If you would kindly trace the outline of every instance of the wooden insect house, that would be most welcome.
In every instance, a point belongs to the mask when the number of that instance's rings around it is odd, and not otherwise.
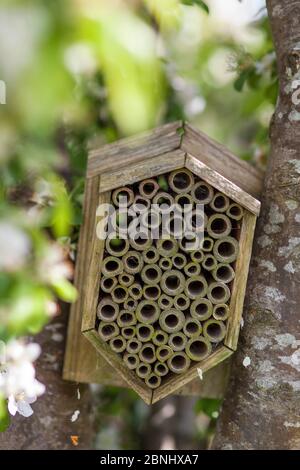
[[[67,379],[125,385],[124,381],[149,404],[189,386],[207,372],[225,360],[236,350],[239,332],[256,219],[260,209],[259,196],[262,178],[258,171],[233,155],[226,149],[189,125],[177,121],[140,136],[123,140],[93,151],[89,155],[85,196],[84,217],[77,258],[75,283],[79,292],[79,299],[71,311],[64,375]],[[109,224],[114,230],[109,232]]]

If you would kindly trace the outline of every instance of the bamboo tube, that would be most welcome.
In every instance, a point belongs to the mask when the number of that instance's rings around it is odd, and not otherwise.
[[[152,338],[154,334],[154,328],[153,326],[148,324],[138,323],[136,327],[136,335],[139,341],[144,342],[149,342]]]
[[[169,310],[164,310],[161,314],[159,318],[159,320],[160,328],[164,331],[168,333],[173,333],[177,332],[182,329],[185,321],[185,317],[181,310],[171,309]]]
[[[208,285],[206,279],[201,275],[199,276],[193,276],[189,278],[186,280],[185,293],[190,299],[195,299],[198,297],[204,297],[206,294]]]
[[[98,333],[102,340],[107,341],[108,341],[116,336],[118,336],[120,331],[116,323],[110,322],[111,323],[105,322],[101,322],[99,325],[98,329]]]
[[[118,257],[122,257],[129,249],[129,243],[128,239],[122,238],[107,238],[105,244],[106,242],[106,249],[108,253],[112,256]]]
[[[238,255],[239,249],[239,245],[237,241],[237,240],[232,237],[226,237],[224,238],[216,241],[213,251],[214,255],[219,262],[226,263],[231,263],[236,260]]]
[[[131,207],[129,212],[133,217],[137,214],[141,214],[145,212],[149,209],[151,205],[151,201],[148,199],[143,197],[139,194],[137,194],[134,199],[133,205]]]
[[[140,182],[139,187],[139,193],[144,197],[148,199],[152,199],[156,194],[160,188],[159,185],[156,180],[151,178],[152,179],[147,179]]]
[[[116,212],[112,214],[111,219],[112,225],[117,235],[120,239],[125,235],[125,239],[127,233],[129,224],[131,223],[132,219],[129,215],[127,208],[126,209],[122,209],[116,210]]]
[[[161,214],[165,214],[169,213],[174,205],[174,199],[172,195],[166,192],[160,192],[156,194],[156,195],[153,199],[153,204],[156,210]]]
[[[195,319],[201,322],[211,317],[213,309],[213,307],[211,301],[205,298],[198,298],[192,302],[190,309],[191,316]]]
[[[147,229],[152,230],[156,230],[160,227],[161,223],[161,218],[159,213],[153,209],[150,209],[150,210],[142,214],[141,219],[141,225]]]
[[[142,342],[136,338],[134,337],[127,341],[126,348],[126,349],[128,353],[137,354],[140,350],[142,346]]]
[[[243,209],[240,205],[233,203],[231,204],[230,204],[226,212],[226,213],[231,219],[236,220],[241,220],[244,214],[244,210]]]
[[[121,329],[121,333],[124,338],[128,340],[129,340],[135,337],[136,331],[136,330],[135,326],[126,326]]]
[[[138,302],[137,300],[130,297],[124,301],[124,309],[129,311],[133,311],[133,313],[136,309],[138,304]]]
[[[161,290],[159,286],[160,285],[145,285],[143,289],[143,296],[148,300],[158,300],[161,294]]]
[[[120,335],[113,338],[109,341],[109,345],[114,352],[118,353],[122,353],[126,348],[126,343],[125,339],[121,336]]]
[[[194,184],[194,177],[192,173],[187,169],[186,168],[182,168],[182,169],[172,171],[169,176],[168,179],[169,185],[174,192],[177,193],[185,193],[189,192],[192,188]]]
[[[132,190],[128,187],[122,187],[113,191],[112,196],[112,200],[114,205],[118,207],[129,207],[133,202],[134,198],[134,194]]]
[[[188,370],[188,369],[190,365],[190,360],[188,356],[183,352],[176,352],[167,362],[169,369],[173,372],[177,374],[180,374]]]
[[[230,233],[232,229],[232,225],[230,220],[229,217],[223,214],[214,214],[209,217],[209,219],[207,225],[207,231],[210,236],[216,239],[221,239],[219,238],[227,237]]]
[[[217,320],[225,321],[229,316],[229,306],[226,304],[218,304],[214,306],[213,311],[213,317]]]
[[[192,261],[193,262],[189,262],[184,268],[184,271],[187,276],[189,277],[197,275],[199,275],[201,271],[201,267],[199,264]]]
[[[136,318],[133,312],[132,311],[122,310],[119,314],[117,319],[117,323],[119,327],[121,327],[134,326],[137,322]]]
[[[187,317],[189,318],[186,318],[185,323],[183,329],[183,331],[186,336],[191,338],[200,336],[202,329],[201,323],[196,319],[191,317]]]
[[[155,346],[151,343],[149,342],[144,344],[139,352],[139,357],[141,361],[146,363],[151,364],[155,362],[156,360],[155,350]]]
[[[187,228],[192,231],[198,233],[203,233],[208,221],[207,216],[204,212],[204,210],[199,208],[193,210],[186,215]]]
[[[157,359],[161,362],[164,362],[168,360],[173,354],[173,352],[170,346],[166,345],[162,345],[158,347],[156,351],[156,355]]]
[[[192,261],[196,263],[201,263],[203,261],[204,257],[204,253],[200,250],[196,250],[192,252],[191,252],[190,256],[191,256]]]
[[[116,303],[120,304],[124,302],[127,299],[128,295],[128,288],[118,285],[113,289],[113,290],[111,294],[112,298],[112,300]]]
[[[119,312],[119,305],[112,301],[109,297],[104,297],[99,303],[97,307],[97,317],[101,320],[108,322],[112,322],[116,320],[118,316]]]
[[[190,305],[190,300],[185,294],[181,293],[174,298],[174,307],[179,310],[186,310]]]
[[[186,256],[182,253],[176,253],[172,258],[172,262],[175,268],[179,269],[179,270],[183,269],[187,262],[187,260]]]
[[[112,278],[120,274],[123,270],[123,263],[119,258],[112,256],[110,256],[103,259],[102,264],[101,271],[104,276],[110,278]]]
[[[226,334],[226,328],[225,324],[221,321],[216,320],[214,319],[210,319],[205,322],[203,326],[203,334],[210,342],[214,343],[218,343],[224,339]]]
[[[156,302],[151,300],[142,300],[138,305],[136,313],[137,318],[140,323],[151,324],[155,323],[158,319],[160,314],[160,310]]]
[[[165,363],[161,362],[156,362],[154,366],[154,373],[158,376],[162,377],[167,375],[169,371],[169,369],[167,365]]]
[[[209,356],[211,352],[212,348],[210,343],[207,338],[202,337],[201,335],[199,338],[191,338],[187,343],[186,349],[185,350],[188,357],[192,360],[197,362],[202,360]]]
[[[161,384],[161,377],[157,376],[157,375],[153,373],[151,374],[145,378],[145,382],[148,387],[152,389],[154,389],[158,388]]]
[[[146,264],[153,264],[158,262],[159,258],[159,254],[156,248],[157,247],[151,246],[149,248],[142,253],[143,259]]]
[[[194,232],[190,231],[186,231],[184,235],[179,241],[179,246],[181,250],[187,253],[190,253],[195,251],[201,249],[201,234],[197,234]]]
[[[193,203],[194,202],[192,196],[188,193],[180,193],[182,194],[177,194],[175,197],[175,204],[179,204],[178,205],[184,212],[188,212],[192,209]]]
[[[108,277],[102,276],[100,284],[102,292],[106,293],[110,293],[117,284],[118,280],[114,277]]]
[[[124,272],[120,274],[118,278],[119,284],[124,287],[128,287],[133,284],[135,279],[133,275],[125,272],[124,274]]]
[[[202,262],[202,266],[205,270],[210,271],[212,271],[216,269],[217,265],[217,261],[215,257],[211,254],[206,254]]]
[[[170,238],[168,239],[161,239],[157,240],[157,249],[159,254],[164,257],[171,257],[177,253],[179,248],[178,243],[174,238]]]
[[[170,258],[164,257],[159,260],[159,267],[164,271],[172,269],[172,262]]]
[[[184,333],[180,332],[176,332],[178,333],[172,333],[169,338],[168,343],[168,344],[172,349],[175,352],[184,350],[187,342],[187,339]]]
[[[158,329],[156,329],[154,333],[152,341],[156,346],[160,346],[166,344],[168,341],[168,335],[165,331]]]
[[[136,369],[136,374],[141,378],[145,378],[151,374],[151,365],[147,363],[143,362],[140,362]]]
[[[215,280],[218,281],[225,283],[229,283],[234,279],[235,275],[235,273],[232,267],[228,264],[224,263],[219,263],[213,271],[212,274]]]
[[[211,237],[205,236],[202,241],[201,244],[201,248],[203,252],[211,252],[213,248],[214,242],[214,241]]]
[[[125,353],[123,357],[123,360],[129,369],[133,370],[137,368],[139,365],[139,358],[137,354],[134,354],[126,352]]]
[[[225,303],[229,300],[230,296],[230,291],[229,287],[225,284],[221,282],[211,282],[209,286],[208,287],[207,296],[210,301],[214,304]]]
[[[175,296],[183,292],[183,291],[185,287],[185,277],[180,271],[172,269],[174,270],[167,271],[163,273],[160,284],[163,291],[165,293],[168,295]]]
[[[160,280],[162,276],[162,272],[160,268],[160,267],[155,264],[147,264],[149,265],[145,265],[141,272],[141,277],[144,282],[149,285],[153,285],[159,283]]]
[[[229,207],[230,201],[229,203],[229,199],[227,196],[220,192],[216,192],[210,204],[211,209],[215,211],[216,212],[223,213],[221,212],[226,212]]]
[[[160,308],[164,310],[166,309],[170,309],[173,305],[174,299],[171,297],[165,294],[162,294],[158,300],[158,304]]]
[[[130,274],[135,274],[141,271],[143,267],[144,264],[143,259],[141,254],[136,251],[130,250],[132,251],[129,251],[124,255],[122,259],[125,271]]]
[[[137,300],[141,299],[142,295],[142,288],[140,284],[136,283],[133,283],[128,289],[128,293],[130,297],[136,300]]]
[[[213,189],[210,185],[203,181],[200,181],[195,184],[191,190],[191,194],[193,199],[196,204],[209,204],[213,198],[214,194],[214,190]]]
[[[140,228],[142,229],[137,232],[134,229],[134,231],[130,236],[129,242],[131,246],[134,250],[141,251],[143,251],[147,249],[152,245],[152,241],[149,234],[148,230]]]

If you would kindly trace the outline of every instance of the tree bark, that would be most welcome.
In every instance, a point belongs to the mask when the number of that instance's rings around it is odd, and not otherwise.
[[[266,0],[277,55],[280,84],[279,98],[270,128],[271,148],[262,200],[262,211],[258,223],[244,311],[244,327],[241,333],[238,351],[235,355],[230,383],[224,402],[213,446],[216,449],[300,449],[300,441],[300,256],[300,0]],[[243,359],[248,356],[251,362],[248,367],[243,366]]]
[[[92,405],[92,394],[88,386],[62,381],[62,368],[65,345],[64,340],[66,336],[68,309],[65,304],[60,315],[50,324],[45,327],[42,333],[31,339],[42,346],[42,353],[36,365],[38,380],[46,385],[46,392],[32,406],[34,413],[31,417],[27,418],[17,415],[11,419],[11,424],[7,431],[0,435],[0,450],[19,450],[24,449],[28,450],[47,449],[54,450],[61,449],[65,450],[72,449],[92,449],[95,436],[94,418],[95,414]],[[75,411],[78,417],[75,422],[70,421]]]

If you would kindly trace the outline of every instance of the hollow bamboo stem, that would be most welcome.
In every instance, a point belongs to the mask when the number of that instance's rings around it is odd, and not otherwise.
[[[113,191],[112,196],[112,200],[115,206],[120,207],[128,207],[133,203],[134,197],[134,195],[133,190],[127,187],[122,187]]]
[[[186,310],[190,305],[190,300],[185,294],[181,293],[174,298],[174,307],[179,310]]]
[[[209,286],[208,287],[207,296],[210,301],[214,304],[225,303],[229,300],[230,296],[230,291],[229,287],[225,284],[221,282],[211,282]]]
[[[208,339],[203,337],[203,336],[198,337],[200,338],[191,338],[187,343],[186,349],[185,350],[187,355],[191,360],[196,361],[200,361],[208,357],[211,352],[212,348],[210,343]]]
[[[147,363],[143,362],[140,362],[136,369],[136,373],[138,376],[139,377],[144,379],[145,378],[151,374],[151,365]]]
[[[160,268],[157,264],[148,264],[146,265],[145,265],[141,272],[141,275],[143,282],[149,285],[154,285],[159,283],[162,276],[162,272]]]
[[[116,323],[110,322],[111,323],[105,322],[101,322],[99,325],[98,329],[98,333],[102,340],[106,341],[106,342],[115,337],[119,335],[119,331],[120,331]]]
[[[157,348],[156,355],[157,359],[161,362],[164,362],[168,360],[173,354],[173,352],[170,346],[166,345],[162,345]]]
[[[160,362],[156,362],[154,366],[154,372],[157,376],[162,377],[167,375],[169,371],[169,369],[166,363]]]
[[[136,331],[136,330],[135,326],[126,326],[121,329],[121,333],[123,337],[127,340],[129,340],[135,337]]]
[[[139,341],[144,342],[148,342],[153,338],[154,332],[154,328],[152,325],[140,323],[136,325],[136,335]]]
[[[187,260],[186,256],[182,253],[176,253],[172,258],[172,262],[175,268],[180,270],[183,269],[187,262]]]
[[[145,285],[143,289],[143,295],[145,298],[145,299],[157,301],[161,294],[161,290],[159,286],[160,285]]]
[[[173,372],[177,374],[180,374],[188,370],[188,369],[190,365],[190,359],[187,355],[187,354],[181,351],[182,352],[176,352],[167,362],[169,369]]]
[[[136,354],[140,351],[142,346],[142,342],[136,338],[132,338],[127,341],[126,348],[127,352],[132,354]]]
[[[227,215],[223,214],[214,214],[209,217],[207,225],[207,231],[210,236],[215,239],[218,239],[226,237],[229,235],[232,229],[232,224],[229,217]]]
[[[213,319],[209,319],[204,323],[203,328],[203,334],[205,338],[207,338],[210,342],[214,343],[218,343],[224,339],[226,334],[226,328],[225,324],[221,321],[220,321]]]
[[[122,336],[118,335],[110,340],[109,343],[110,347],[114,352],[118,353],[122,353],[126,348],[126,341]]]
[[[128,252],[129,248],[129,242],[127,238],[112,238],[108,237],[105,243],[107,252],[112,256],[119,257],[121,257]]]
[[[146,363],[151,364],[155,362],[156,361],[156,357],[155,352],[156,354],[155,347],[152,343],[148,342],[143,345],[139,353],[139,357],[141,361]]]
[[[200,336],[202,329],[201,323],[196,319],[191,317],[188,317],[185,321],[185,323],[183,329],[184,334],[188,337],[191,338]]]
[[[155,197],[153,199],[153,204],[156,210],[161,214],[165,214],[169,213],[174,205],[174,199],[172,195],[166,192],[160,191],[162,192],[157,193]]]
[[[136,309],[138,304],[138,302],[137,300],[130,297],[124,301],[124,309],[129,311],[133,311],[133,313]]]
[[[206,294],[208,285],[206,279],[201,275],[199,276],[193,276],[187,279],[185,289],[185,294],[192,300],[197,298],[198,297],[204,297]]]
[[[192,251],[190,255],[193,262],[197,263],[201,263],[202,262],[204,258],[204,254],[203,251],[199,250],[194,250],[196,251]]]
[[[196,204],[209,204],[213,198],[214,194],[214,191],[212,187],[208,184],[203,181],[200,181],[195,184],[191,190],[191,194],[193,199]]]
[[[223,213],[221,212],[226,212],[229,207],[230,202],[228,197],[222,193],[218,192],[216,192],[210,204],[210,207],[216,212]]]
[[[168,182],[169,180],[169,185],[174,192],[179,194],[180,193],[185,193],[189,192],[192,188],[194,184],[194,177],[192,173],[187,169],[185,168],[181,168],[183,169],[175,170],[169,174]]]
[[[166,332],[160,329],[156,329],[154,333],[152,341],[157,346],[159,346],[167,344],[169,336],[168,335]]]
[[[229,316],[229,306],[226,304],[218,304],[214,306],[213,311],[213,317],[217,320],[225,321]]]
[[[124,287],[129,287],[133,284],[135,279],[133,275],[125,272],[124,274],[124,272],[120,274],[118,278],[119,284]]]
[[[214,241],[211,237],[205,236],[202,241],[201,244],[201,248],[203,252],[211,252],[213,248],[214,242]]]
[[[128,288],[125,287],[120,285],[117,285],[112,291],[111,293],[112,299],[114,302],[119,304],[124,303],[128,296]]]
[[[201,267],[200,264],[195,262],[191,261],[184,267],[184,271],[187,276],[189,277],[197,275],[199,275],[201,271]]]
[[[202,262],[202,266],[205,270],[209,271],[213,271],[216,269],[217,265],[217,261],[215,257],[211,254],[206,254]]]
[[[141,285],[137,283],[133,283],[128,289],[128,293],[130,297],[136,300],[137,300],[141,299],[142,295],[143,294]]]
[[[175,197],[175,204],[179,204],[177,205],[185,212],[189,212],[191,209],[193,205],[193,197],[188,193],[180,193],[182,194],[177,194]]]
[[[112,278],[119,275],[123,270],[123,265],[122,261],[118,258],[113,256],[110,256],[103,259],[101,269],[102,273],[105,277]]]
[[[100,282],[101,288],[101,290],[106,293],[111,293],[111,292],[118,282],[116,278],[114,277],[107,277],[103,276],[101,279],[101,284]]]
[[[134,274],[139,273],[142,269],[144,264],[143,259],[141,254],[136,251],[130,250],[132,251],[128,251],[122,259],[125,271],[130,274]]]
[[[151,246],[149,248],[142,253],[143,259],[146,264],[153,264],[158,262],[159,258],[159,254],[156,248],[157,247]]]
[[[129,369],[133,370],[137,368],[139,365],[139,358],[137,354],[136,354],[125,352],[125,354],[123,356],[123,360]]]
[[[160,281],[161,288],[164,293],[168,295],[175,296],[181,293],[182,293],[185,288],[185,278],[183,274],[178,270],[173,270],[175,269],[164,272],[161,278],[161,283]]]
[[[151,374],[145,378],[145,382],[148,387],[152,389],[155,389],[159,387],[161,383],[161,377],[156,375],[156,374],[153,373]]]
[[[231,204],[230,204],[226,212],[226,213],[231,219],[239,221],[240,220],[241,220],[244,214],[244,210],[243,209],[240,205],[233,203]]]
[[[119,327],[123,328],[124,327],[133,326],[135,325],[137,321],[135,316],[133,312],[125,310],[122,310],[119,314],[117,319],[117,323]]]
[[[228,236],[216,241],[213,251],[214,255],[219,262],[224,263],[231,263],[236,260],[238,255],[239,249],[239,245],[236,239]]]
[[[179,246],[177,241],[173,238],[167,238],[165,239],[161,239],[157,240],[157,249],[159,254],[164,257],[168,257],[168,258],[173,256],[178,252]]]
[[[139,187],[139,193],[144,197],[148,199],[152,199],[156,194],[160,188],[159,185],[156,180],[151,178],[152,179],[147,179],[140,182]]]
[[[161,257],[159,261],[159,266],[162,270],[166,271],[172,269],[172,263],[171,259],[166,257]]]
[[[160,310],[156,302],[151,300],[142,300],[138,305],[136,312],[136,316],[139,322],[142,323],[147,324],[151,324],[155,323],[158,319],[160,314]]]
[[[185,321],[185,317],[181,310],[171,309],[169,310],[164,310],[161,314],[159,318],[159,320],[160,328],[164,331],[168,333],[173,333],[177,332],[182,329]]]
[[[101,320],[108,322],[112,322],[117,319],[119,312],[119,305],[112,301],[109,297],[104,297],[99,303],[97,307],[97,317]]]
[[[162,294],[158,300],[158,304],[159,306],[162,310],[169,309],[173,306],[174,300],[172,297],[165,294]]]
[[[137,232],[136,233],[135,229],[133,233],[129,233],[130,238],[129,239],[130,246],[135,250],[139,251],[143,251],[147,249],[152,245],[152,241],[150,237],[150,234],[148,230],[144,228]]]
[[[212,305],[211,301],[205,298],[200,298],[193,301],[190,308],[191,316],[195,319],[201,322],[211,317],[213,309],[213,305]]]
[[[226,283],[226,284],[231,282],[234,278],[235,277],[235,273],[232,267],[228,264],[224,263],[221,263],[217,265],[217,267],[213,270],[212,274],[215,280],[221,282]]]
[[[145,212],[149,209],[151,205],[151,201],[148,199],[143,197],[139,194],[137,194],[134,199],[133,205],[131,207],[128,213],[134,217],[137,215],[135,214],[141,214]]]
[[[187,339],[184,333],[180,332],[176,332],[178,333],[172,333],[169,338],[168,343],[168,344],[172,349],[175,353],[176,352],[184,350],[187,343]]]

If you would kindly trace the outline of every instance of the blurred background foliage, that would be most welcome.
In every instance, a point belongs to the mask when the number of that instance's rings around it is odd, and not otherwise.
[[[36,333],[59,312],[57,298],[71,303],[77,296],[71,282],[80,225],[87,150],[175,119],[187,120],[224,144],[242,158],[261,168],[265,167],[268,150],[268,125],[275,105],[277,86],[275,57],[263,0],[206,0],[19,0],[2,0],[0,8],[0,78],[6,85],[6,104],[0,105],[0,162],[1,166],[0,219],[0,340],[7,341],[12,338]],[[100,391],[100,421],[97,445],[101,448],[140,448],[143,444],[143,429],[174,417],[178,410],[173,401],[165,402],[151,412],[129,391],[107,388]],[[189,405],[192,410],[193,439],[197,447],[205,446],[212,432],[220,404],[218,400],[193,400]],[[180,440],[170,437],[160,447],[180,446]],[[0,399],[0,415],[5,423],[5,401]]]

